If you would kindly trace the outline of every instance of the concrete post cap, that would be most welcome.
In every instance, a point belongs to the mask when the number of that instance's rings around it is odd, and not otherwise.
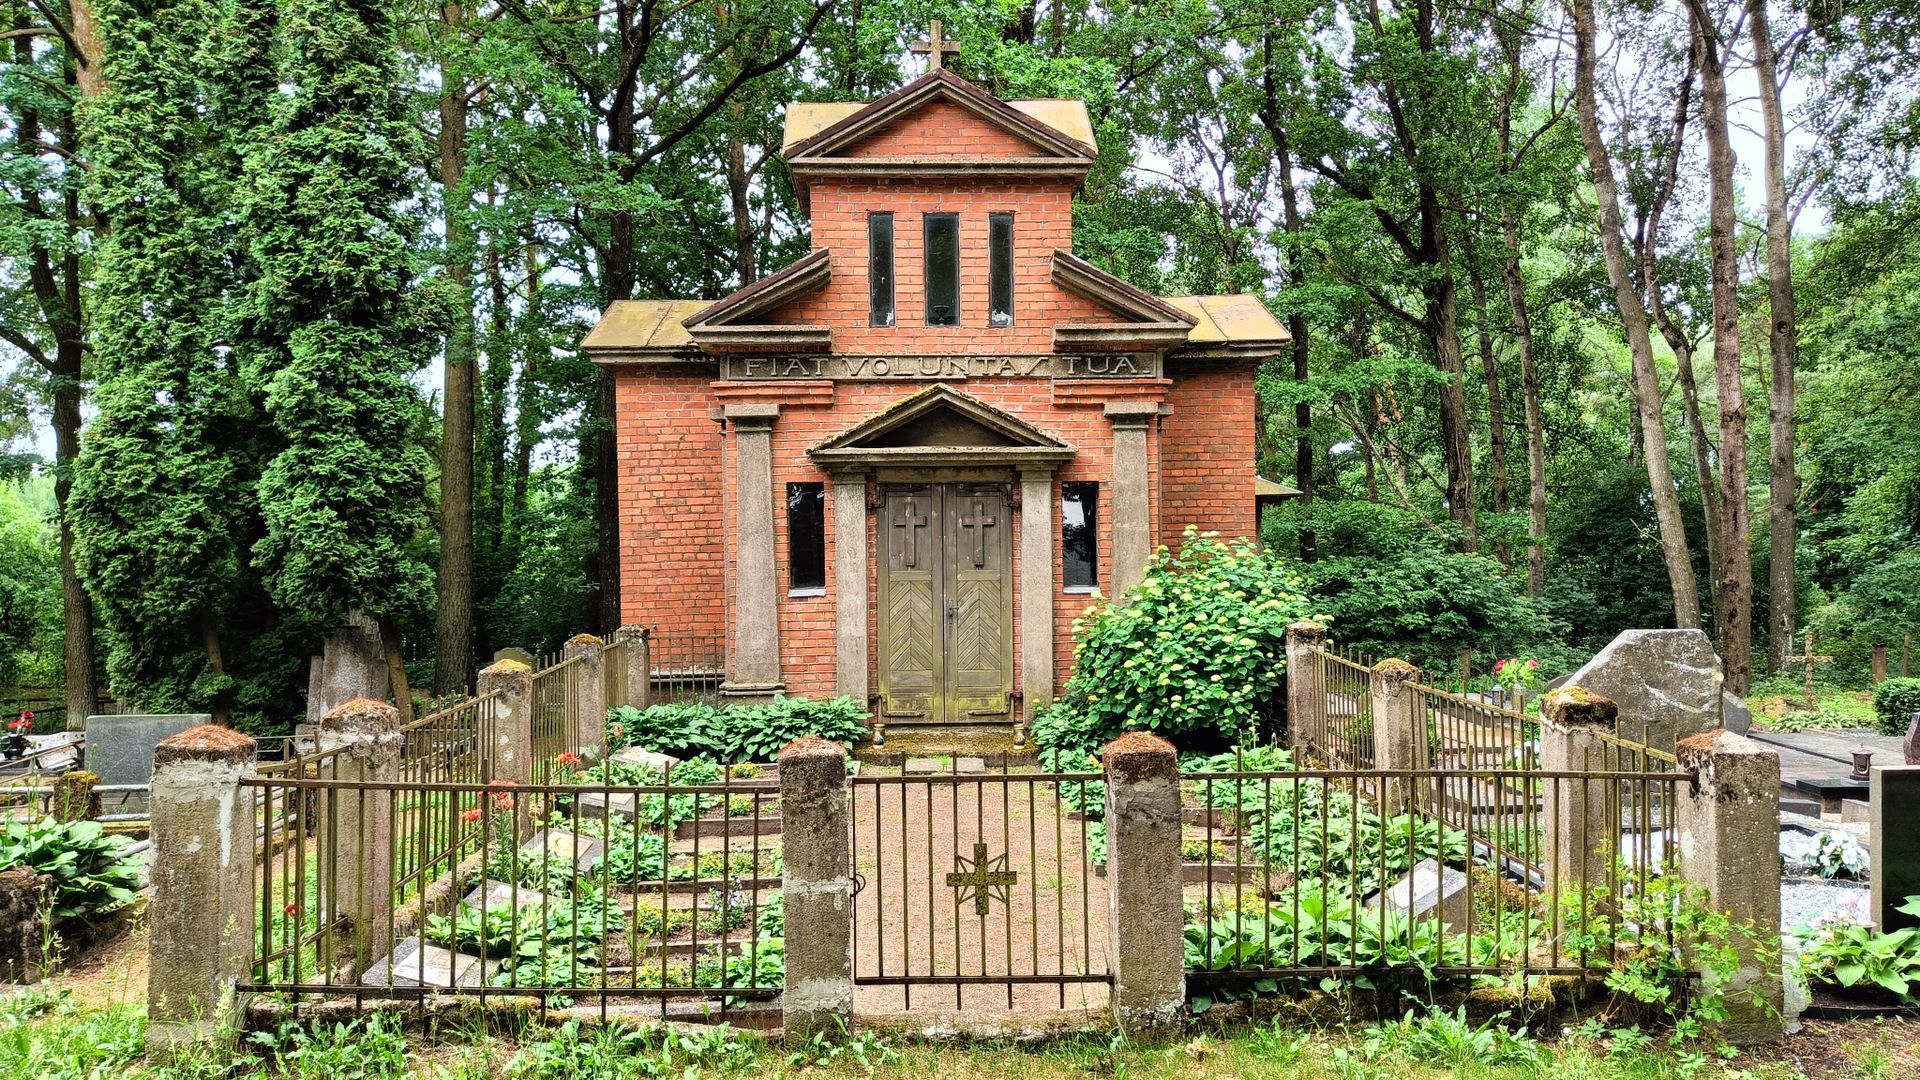
[[[1286,631],[1289,636],[1313,642],[1325,641],[1329,635],[1328,626],[1312,620],[1300,620],[1287,624]]]
[[[1403,684],[1417,679],[1420,674],[1420,669],[1408,661],[1398,658],[1387,658],[1376,663],[1371,669],[1374,679],[1383,686],[1387,692],[1396,692]]]
[[[480,677],[499,678],[505,678],[531,675],[532,669],[529,664],[510,658],[505,658],[496,661],[479,671]]]
[[[1755,740],[1723,728],[1716,728],[1684,737],[1676,743],[1676,756],[1683,767],[1691,760],[1697,762],[1720,757],[1776,755],[1776,752]]]
[[[1129,782],[1152,776],[1176,774],[1178,769],[1176,749],[1170,742],[1149,732],[1131,731],[1122,734],[1102,747],[1099,756],[1103,769],[1107,774]]]
[[[398,728],[398,710],[394,705],[377,699],[362,697],[344,702],[322,716],[319,729],[324,732],[381,735],[394,733]]]
[[[252,737],[231,728],[210,724],[203,724],[169,736],[156,745],[154,752],[154,766],[180,761],[225,762],[236,764],[252,763],[257,753],[257,743]]]
[[[603,646],[605,642],[600,638],[591,634],[581,633],[570,638],[565,642],[565,646],[571,648],[590,646]]]
[[[803,735],[776,753],[776,761],[784,765],[790,761],[801,761],[807,759],[846,759],[847,749],[838,743],[818,735]]]
[[[1617,703],[1610,698],[1578,686],[1571,685],[1546,691],[1539,698],[1542,718],[1561,727],[1580,726],[1613,729],[1617,722],[1619,709]]]

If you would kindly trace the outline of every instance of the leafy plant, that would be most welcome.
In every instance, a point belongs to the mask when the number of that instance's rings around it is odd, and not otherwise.
[[[1912,714],[1920,711],[1920,678],[1890,678],[1880,683],[1874,690],[1874,708],[1884,734],[1904,735],[1911,723]]]
[[[1800,963],[1803,976],[1811,981],[1832,983],[1849,988],[1871,983],[1909,1002],[1920,1001],[1920,927],[1908,927],[1882,934],[1843,917],[1817,921],[1801,942]],[[1895,909],[1906,914],[1920,916],[1920,895],[1910,896]]]
[[[1843,876],[1856,878],[1864,875],[1870,867],[1870,853],[1852,833],[1841,830],[1832,830],[1820,834],[1809,859],[1810,868],[1822,877],[1830,879]]]
[[[1421,1063],[1439,1064],[1454,1070],[1470,1070],[1477,1066],[1512,1066],[1533,1064],[1540,1056],[1540,1046],[1523,1033],[1512,1032],[1505,1025],[1509,1014],[1499,1013],[1476,1025],[1468,1021],[1464,1004],[1452,1012],[1432,1006],[1422,1013],[1410,1009],[1399,1022],[1366,1028],[1364,1035],[1367,1043]]]
[[[1034,726],[1035,743],[1042,748],[1090,753],[1125,730],[1148,730],[1180,743],[1196,735],[1227,743],[1250,732],[1264,709],[1276,696],[1285,666],[1285,627],[1310,613],[1303,580],[1288,563],[1244,540],[1229,544],[1189,526],[1177,553],[1159,550],[1123,603],[1099,602],[1075,621],[1075,671],[1053,706]]]
[[[140,860],[128,853],[129,841],[108,835],[100,823],[88,820],[60,822],[48,817],[37,822],[9,821],[0,832],[0,870],[23,867],[50,881],[52,913],[56,921],[90,922],[138,897]]]
[[[763,704],[716,707],[698,703],[661,704],[642,710],[622,706],[608,712],[609,746],[635,745],[681,758],[704,756],[735,764],[771,761],[780,749],[801,736],[815,735],[843,743],[853,743],[865,734],[871,714],[850,696],[826,698],[779,697]],[[755,770],[733,774],[743,780],[759,773]]]

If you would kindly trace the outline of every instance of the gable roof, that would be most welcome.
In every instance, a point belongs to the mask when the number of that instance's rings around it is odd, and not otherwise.
[[[1172,323],[1191,328],[1198,321],[1195,316],[1101,268],[1064,250],[1056,250],[1052,257],[1051,278],[1055,284],[1095,302],[1133,322],[1150,323]]]
[[[1084,102],[1078,99],[1058,98],[1006,99],[1005,104],[1076,142],[1097,150],[1097,144],[1089,113]],[[819,102],[802,101],[789,103],[785,115],[781,153],[789,156],[795,146],[833,125],[868,108],[873,103],[864,101],[841,101]]]
[[[831,254],[830,248],[820,247],[782,269],[757,280],[704,307],[684,320],[689,329],[705,325],[739,325],[753,316],[766,314],[798,296],[817,290],[830,280]]]
[[[858,143],[861,139],[933,101],[953,103],[1021,138],[1052,157],[1064,159],[1086,159],[1089,165],[1096,152],[1088,125],[1086,141],[1075,138],[941,67],[931,71],[882,97],[853,110],[783,148],[789,161],[824,158]],[[1057,110],[1037,109],[1043,115]]]
[[[809,457],[824,467],[869,467],[879,465],[952,464],[957,457],[975,465],[1054,464],[1070,459],[1076,451],[1069,444],[1012,414],[944,384],[935,384],[904,398],[808,450]],[[888,437],[902,434],[942,430],[939,424],[930,422],[943,417],[951,423],[945,430],[973,428],[964,441],[958,439],[937,444]]]

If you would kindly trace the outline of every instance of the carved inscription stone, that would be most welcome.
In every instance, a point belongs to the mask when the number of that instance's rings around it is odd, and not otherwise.
[[[1087,378],[1140,379],[1161,377],[1162,364],[1157,353],[1122,353],[991,355],[806,355],[730,357],[723,362],[723,376],[730,380],[899,380],[1011,378]]]

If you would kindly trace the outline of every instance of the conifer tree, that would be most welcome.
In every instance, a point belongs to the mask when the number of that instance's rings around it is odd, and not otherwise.
[[[425,522],[426,451],[417,436],[425,406],[409,375],[421,368],[438,333],[414,300],[416,220],[407,208],[419,182],[408,166],[425,151],[408,114],[396,44],[395,7],[377,0],[285,0],[278,6],[283,90],[274,102],[271,128],[249,154],[245,236],[255,273],[246,315],[247,345],[267,417],[283,445],[264,466],[258,491],[267,534],[253,552],[267,590],[286,621],[310,633],[328,632],[356,606],[387,622],[399,611],[424,608],[427,583],[424,565],[405,548]]]
[[[223,210],[232,172],[221,165],[219,114],[207,107],[218,7],[209,0],[103,0],[98,6],[104,53],[104,89],[85,112],[86,140],[93,153],[93,204],[108,227],[100,244],[91,316],[96,414],[77,465],[72,506],[81,571],[96,604],[113,681],[146,707],[225,711],[233,688],[223,656],[222,618],[243,583],[254,500],[246,451],[258,421],[232,360],[219,346],[219,330],[232,261],[231,224]]]

